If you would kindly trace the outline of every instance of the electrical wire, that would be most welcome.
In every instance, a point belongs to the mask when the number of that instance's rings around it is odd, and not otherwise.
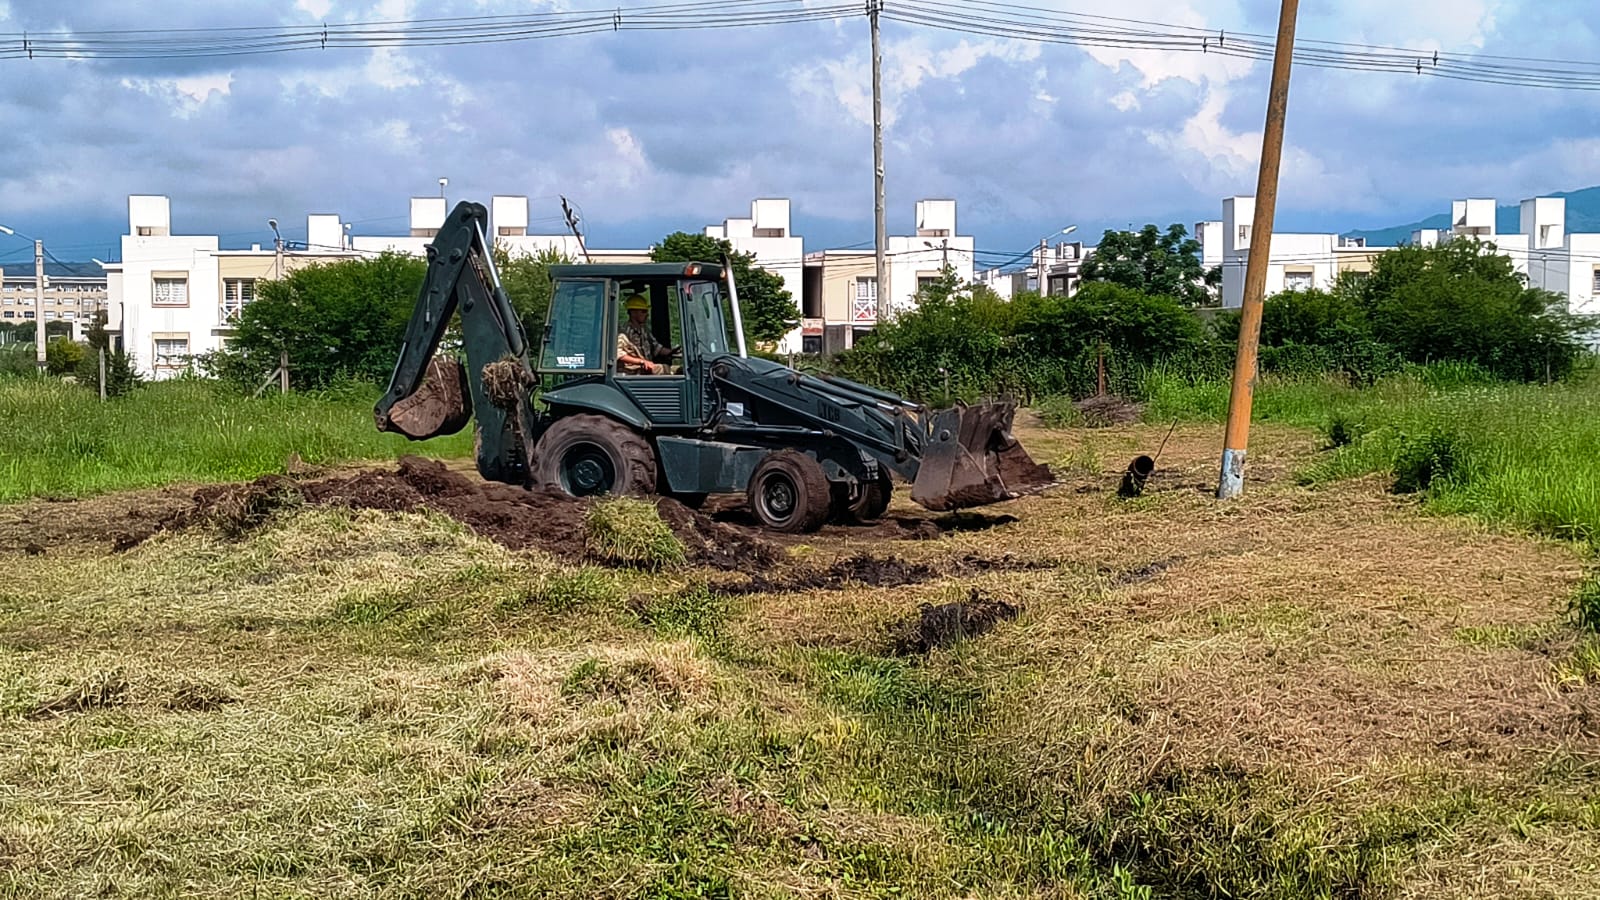
[[[145,59],[202,58],[334,49],[450,46],[516,42],[608,32],[730,29],[834,21],[862,17],[867,11],[859,2],[811,5],[804,0],[700,0],[688,2],[502,15],[297,25],[0,33],[0,59]],[[1053,43],[1120,50],[1195,53],[1255,61],[1272,59],[1275,39],[1271,35],[1064,11],[997,0],[876,0],[881,18],[904,25],[1036,43]],[[1600,91],[1600,61],[1481,53],[1465,54],[1356,42],[1304,39],[1295,43],[1294,63],[1306,67],[1412,75],[1489,84],[1577,91]]]

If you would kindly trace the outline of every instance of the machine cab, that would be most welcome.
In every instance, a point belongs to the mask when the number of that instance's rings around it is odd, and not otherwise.
[[[619,391],[626,406],[652,426],[694,426],[707,416],[706,375],[711,360],[731,352],[729,334],[723,313],[722,266],[695,262],[616,265],[552,265],[552,295],[534,366],[545,390],[567,392],[586,384],[592,399],[596,388]],[[642,360],[652,363],[647,372]]]

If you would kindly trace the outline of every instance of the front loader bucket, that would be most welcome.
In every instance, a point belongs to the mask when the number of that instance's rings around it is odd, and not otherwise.
[[[1015,410],[1013,403],[999,402],[941,410],[933,414],[931,432],[911,493],[912,500],[933,511],[953,510],[1001,502],[1039,491],[1054,484],[1054,477],[1047,466],[1036,464],[1010,432]]]
[[[375,417],[378,430],[400,433],[414,440],[423,440],[440,435],[458,433],[471,418],[471,400],[464,366],[458,361],[435,358],[429,362],[419,388],[411,395],[398,400],[386,411],[378,411]]]

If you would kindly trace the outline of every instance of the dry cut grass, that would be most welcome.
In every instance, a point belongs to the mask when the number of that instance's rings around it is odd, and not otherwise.
[[[0,887],[17,896],[181,896],[1334,897],[1584,896],[1600,893],[1596,650],[1564,617],[1585,562],[1574,548],[1423,512],[1368,481],[1299,488],[1288,475],[1316,451],[1306,432],[1261,427],[1252,439],[1250,492],[1235,504],[1211,501],[1216,435],[1187,425],[1172,436],[1143,498],[1115,497],[1122,467],[1161,441],[1165,427],[1042,432],[1021,428],[1032,452],[1066,472],[1067,484],[927,541],[833,532],[789,545],[789,563],[761,593],[719,593],[729,577],[673,566],[570,567],[533,552],[509,552],[440,517],[301,509],[238,539],[196,531],[163,535],[121,554],[90,545],[4,557],[12,577],[0,595]],[[977,637],[907,651],[891,638],[930,607],[965,602],[1019,609]],[[799,578],[837,563],[838,579]],[[860,568],[860,553],[895,563]],[[899,497],[893,515],[920,515]]]

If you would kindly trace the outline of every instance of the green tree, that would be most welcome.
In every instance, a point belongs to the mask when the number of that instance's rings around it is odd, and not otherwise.
[[[780,339],[799,324],[800,310],[780,276],[757,266],[753,254],[734,252],[730,241],[701,234],[692,234],[679,231],[668,235],[652,250],[652,259],[659,262],[695,262],[720,263],[723,253],[727,254],[732,262],[746,338],[751,342],[772,343]]]
[[[85,335],[87,351],[78,366],[77,374],[79,382],[98,391],[100,372],[100,353],[105,352],[106,393],[108,397],[122,396],[130,392],[142,382],[142,377],[126,352],[111,349],[111,333],[106,329],[107,314],[103,310],[97,314],[92,325]]]
[[[236,332],[226,349],[213,356],[206,367],[213,372],[248,385],[258,383],[278,365],[280,352],[288,355],[292,386],[299,389],[323,387],[344,377],[384,384],[391,374],[428,267],[425,260],[388,251],[379,257],[323,263],[294,271],[283,279],[259,282],[255,299],[242,309]]]
[[[48,374],[59,377],[76,371],[87,355],[83,346],[67,337],[57,337],[49,340],[46,345],[46,361]]]
[[[525,252],[514,254],[501,242],[497,242],[492,252],[501,283],[516,312],[530,341],[537,341],[545,320],[553,290],[549,272],[549,266],[572,263],[571,259],[563,252],[554,248],[545,248],[533,254]]]
[[[1205,271],[1200,257],[1201,246],[1181,224],[1173,223],[1164,234],[1153,224],[1148,224],[1138,232],[1106,230],[1099,244],[1083,263],[1080,274],[1085,282],[1108,282],[1156,296],[1173,297],[1186,306],[1202,306],[1211,302],[1213,291],[1221,282],[1220,266]]]
[[[1527,286],[1526,280],[1494,246],[1471,238],[1458,238],[1434,247],[1404,246],[1377,256],[1371,275],[1360,285],[1358,297],[1375,339],[1389,345],[1411,362],[1450,360],[1474,363],[1504,379],[1534,380],[1566,377],[1583,357],[1582,335],[1596,326],[1594,318],[1571,315],[1565,296]]]

